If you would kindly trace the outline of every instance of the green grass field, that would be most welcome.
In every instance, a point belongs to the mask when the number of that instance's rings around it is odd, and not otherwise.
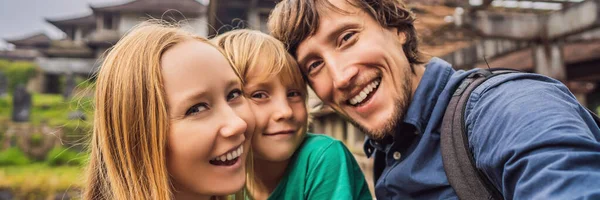
[[[15,194],[15,196],[25,196],[32,197],[29,195],[44,196],[48,196],[67,191],[77,190],[83,187],[83,182],[84,178],[83,173],[83,167],[77,166],[63,166],[51,167],[43,163],[36,163],[22,166],[10,166],[0,167],[0,188],[10,188]]]
[[[92,102],[91,98],[81,97],[76,97],[68,101],[64,101],[62,95],[52,94],[38,94],[34,93],[32,96],[32,107],[30,117],[30,122],[33,124],[39,124],[44,122],[52,126],[61,126],[69,123],[68,116],[69,113],[77,110],[83,111],[88,119],[92,119],[93,113]],[[10,120],[12,109],[12,95],[7,95],[0,98],[0,120]]]
[[[42,161],[31,164],[16,166],[4,166],[0,167],[0,189],[9,189],[13,194],[16,199],[47,199],[67,191],[71,194],[83,187],[83,166],[50,166]],[[55,127],[63,127],[64,131],[72,131],[76,129],[86,130],[84,132],[90,131],[93,117],[93,109],[90,97],[82,98],[77,96],[66,102],[61,95],[49,94],[32,94],[32,106],[30,118],[30,123],[34,125],[45,124]],[[2,122],[6,122],[10,121],[12,109],[12,95],[6,95],[0,98],[0,135],[7,130],[2,130]],[[84,111],[87,121],[69,120],[68,117],[69,113],[78,110]]]

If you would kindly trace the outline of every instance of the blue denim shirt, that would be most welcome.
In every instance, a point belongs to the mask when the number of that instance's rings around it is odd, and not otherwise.
[[[600,199],[600,131],[590,115],[563,84],[553,79],[535,74],[511,73],[493,77],[474,90],[467,104],[465,117],[469,144],[476,161],[476,166],[485,173],[506,199]],[[375,192],[378,199],[458,199],[445,174],[440,151],[440,128],[445,110],[453,91],[464,78],[473,71],[454,71],[447,62],[434,57],[427,65],[425,73],[417,89],[403,121],[403,127],[396,131],[395,136],[378,141],[367,139],[365,143],[365,151],[368,157],[374,156],[375,162],[374,166],[376,182]]]

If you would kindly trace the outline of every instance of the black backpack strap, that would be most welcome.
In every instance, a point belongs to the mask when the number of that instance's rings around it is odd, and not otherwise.
[[[488,70],[482,69],[471,74],[461,83],[452,96],[445,112],[442,124],[441,135],[441,146],[442,158],[445,172],[449,182],[455,191],[458,197],[463,200],[474,200],[491,199],[502,200],[503,197],[500,191],[496,189],[483,172],[477,169],[475,163],[474,158],[469,147],[464,118],[465,107],[471,93],[475,88],[488,79],[494,76],[507,73],[517,72],[513,70]]]
[[[482,83],[492,77],[497,75],[515,72],[521,72],[513,69],[494,69],[490,70],[482,69],[469,75],[459,86],[455,91],[446,109],[442,123],[441,138],[441,147],[443,164],[449,182],[455,191],[458,197],[463,200],[477,200],[484,199],[503,200],[502,193],[498,190],[481,170],[477,169],[473,155],[469,147],[464,118],[466,104],[472,91]],[[600,118],[593,112],[586,108],[598,126],[600,126]]]

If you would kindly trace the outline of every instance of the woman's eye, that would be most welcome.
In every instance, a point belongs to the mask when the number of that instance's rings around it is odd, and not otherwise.
[[[239,89],[235,89],[231,91],[227,96],[227,101],[230,101],[235,99],[242,95],[242,91]]]
[[[263,92],[256,92],[252,94],[251,97],[252,98],[260,99],[267,98],[268,98],[267,94]]]
[[[193,115],[197,114],[203,111],[208,110],[208,105],[205,103],[200,103],[191,107],[187,110],[185,114],[186,116]]]

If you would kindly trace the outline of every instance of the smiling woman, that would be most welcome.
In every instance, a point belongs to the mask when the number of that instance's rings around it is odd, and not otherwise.
[[[98,74],[96,90],[94,129],[91,144],[91,153],[84,199],[219,199],[224,196],[242,190],[245,182],[245,161],[249,151],[249,142],[254,130],[254,116],[242,94],[241,80],[217,47],[213,46],[204,39],[162,22],[146,22],[136,27],[120,40],[108,54]]]

